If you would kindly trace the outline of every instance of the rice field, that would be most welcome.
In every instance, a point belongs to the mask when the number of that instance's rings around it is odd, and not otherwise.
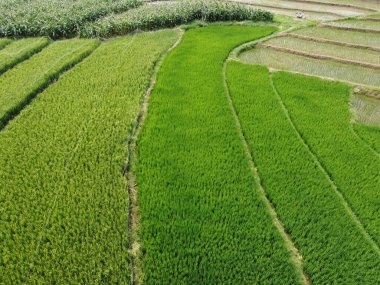
[[[350,61],[365,65],[367,63],[380,66],[380,51],[375,51],[364,49],[360,49],[351,47],[347,47],[326,43],[324,43],[307,40],[286,36],[284,37],[277,37],[264,42],[263,44],[271,46],[289,49],[302,52],[308,54],[320,56],[324,56]]]
[[[351,19],[347,20],[344,20],[332,22],[328,22],[330,23],[326,24],[330,27],[334,27],[339,28],[356,30],[371,31],[380,33],[380,21],[366,20],[362,20]]]
[[[266,65],[271,68],[281,70],[286,70],[333,79],[376,87],[380,89],[380,71],[374,69],[331,61],[327,60],[323,60],[305,57],[306,56],[297,55],[271,49],[259,47],[246,52],[240,55],[240,59],[244,62],[254,64]]]
[[[380,280],[380,50],[379,2],[363,0],[240,0],[230,1],[216,0],[150,1],[136,0],[5,0],[0,3],[0,212],[0,284],[210,284],[301,285],[348,284],[378,285]]]
[[[12,42],[4,48],[0,50],[0,75],[10,68],[14,66],[18,63],[28,58],[34,54],[42,49],[49,44],[49,40],[45,38],[26,38],[28,39],[23,39]]]
[[[380,50],[380,38],[378,34],[374,33],[365,33],[354,31],[348,31],[325,27],[311,27],[295,30],[290,33],[314,38],[321,39],[325,39],[333,41],[347,43],[355,45],[368,46],[368,47],[377,48]]]

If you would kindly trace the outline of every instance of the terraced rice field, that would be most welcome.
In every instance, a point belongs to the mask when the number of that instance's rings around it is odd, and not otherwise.
[[[138,0],[97,1],[5,0],[0,7],[5,16],[0,20],[0,78],[0,284],[240,284],[307,285],[348,284],[379,285],[380,277],[380,49],[379,2],[363,0],[307,0],[165,1],[149,3]],[[299,10],[307,18],[297,19],[272,14],[253,7],[259,7],[294,17]],[[40,37],[19,38],[32,35]]]

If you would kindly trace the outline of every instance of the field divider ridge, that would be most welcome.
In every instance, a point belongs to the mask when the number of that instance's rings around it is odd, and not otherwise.
[[[348,214],[354,222],[362,234],[372,247],[378,256],[380,256],[380,250],[379,246],[369,233],[367,231],[364,225],[352,208],[343,194],[339,189],[335,183],[333,179],[323,164],[319,159],[316,153],[312,151],[312,150],[305,139],[302,136],[294,122],[282,98],[274,84],[272,74],[271,72],[270,77],[271,84],[274,91],[282,109],[289,123],[296,133],[299,140],[304,146],[317,166],[323,173],[328,180],[332,188],[338,197],[345,209]]]
[[[351,43],[338,41],[326,39],[325,38],[313,37],[297,34],[293,33],[289,32],[291,33],[284,33],[277,35],[280,37],[289,37],[306,40],[314,42],[322,43],[326,43],[336,45],[348,47],[364,49],[376,51],[380,52],[380,48],[376,47],[369,46],[357,44],[353,44]]]
[[[256,166],[253,155],[249,147],[248,142],[244,134],[239,117],[237,113],[233,102],[231,96],[227,81],[227,67],[228,59],[224,61],[223,70],[223,82],[228,103],[230,107],[231,112],[234,118],[239,135],[246,155],[248,159],[250,168],[253,174],[255,182],[256,183],[261,197],[269,213],[272,218],[273,223],[277,229],[283,239],[285,245],[287,249],[291,255],[291,259],[302,283],[305,285],[310,285],[312,284],[309,278],[304,271],[303,266],[303,259],[299,251],[292,240],[292,238],[282,223],[277,214],[274,206],[269,199],[267,194],[262,184],[261,179]]]
[[[350,4],[336,3],[331,3],[319,1],[300,0],[290,0],[292,1],[286,0],[280,0],[283,2],[293,2],[309,4],[314,4],[323,5],[331,7],[331,6],[336,7],[359,9],[360,10],[374,12],[378,12],[378,10],[366,7],[362,7]]]
[[[143,284],[143,273],[140,249],[140,235],[139,237],[141,216],[140,215],[140,208],[138,202],[138,186],[136,180],[135,166],[137,157],[136,150],[140,133],[148,114],[149,101],[157,79],[157,74],[167,55],[181,43],[184,33],[184,29],[178,28],[180,32],[179,38],[171,47],[161,54],[159,58],[154,64],[150,81],[148,88],[145,93],[140,108],[140,112],[137,114],[133,128],[128,138],[127,145],[127,157],[123,174],[126,178],[127,182],[127,187],[129,199],[129,206],[128,223],[127,227],[129,247],[130,261],[130,270],[131,276],[130,285],[139,285]]]
[[[326,55],[315,54],[296,50],[294,49],[283,47],[268,44],[262,43],[259,46],[266,48],[272,49],[274,50],[288,53],[316,59],[333,61],[341,63],[349,64],[375,69],[379,69],[380,71],[380,64],[375,64],[357,61],[345,59],[340,58]]]

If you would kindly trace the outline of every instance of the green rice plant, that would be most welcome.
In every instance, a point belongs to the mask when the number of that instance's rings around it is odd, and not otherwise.
[[[380,175],[379,171],[380,163],[380,157],[371,151],[366,144],[358,138],[352,130],[351,121],[352,114],[349,109],[350,88],[339,83],[324,81],[318,78],[292,74],[284,72],[279,72],[274,74],[274,83],[287,108],[292,119],[299,132],[323,166],[365,228],[375,241],[380,245],[380,209],[379,205],[380,197]]]
[[[376,48],[380,48],[380,38],[378,34],[365,33],[354,31],[348,31],[336,29],[325,27],[309,27],[311,28],[306,28],[293,31],[293,33],[305,36],[312,37],[320,38],[334,41],[350,43],[356,45],[362,45]]]
[[[136,169],[141,215],[141,250],[143,254],[144,284],[299,284],[299,280],[284,244],[260,195],[252,173],[229,106],[223,83],[223,63],[230,50],[239,44],[268,35],[273,32],[274,28],[260,28],[237,26],[207,26],[209,27],[188,30],[179,46],[168,55],[157,76],[157,82],[151,96],[148,115],[138,142],[138,155]]]
[[[0,237],[0,284],[128,284],[130,280],[128,257],[128,193],[125,179],[122,173],[127,155],[126,143],[140,109],[140,103],[148,85],[154,62],[178,37],[178,31],[165,31],[146,33],[129,37],[113,39],[104,43],[88,57],[65,74],[41,94],[0,132],[0,206],[1,210]]]
[[[262,10],[248,8],[241,5],[214,0],[186,0],[188,1],[161,3],[151,3],[118,15],[112,15],[103,18],[93,23],[89,23],[82,28],[80,34],[84,37],[108,37],[115,34],[120,35],[128,33],[137,30],[153,30],[166,27],[173,27],[181,24],[185,24],[195,20],[201,20],[213,22],[218,21],[241,21],[245,20],[258,21],[272,21],[274,16],[270,13]]]
[[[48,36],[52,38],[65,37],[76,35],[80,26],[90,21],[94,21],[101,17],[111,13],[119,13],[137,7],[144,2],[141,0],[44,0],[33,0],[29,1],[11,0],[2,0],[0,3],[0,11],[2,12],[0,18],[0,36],[14,37],[29,36]]]
[[[332,187],[328,178],[320,168],[290,123],[272,86],[268,68],[261,66],[255,66],[234,62],[229,62],[227,68],[227,81],[233,103],[241,123],[242,129],[257,167],[263,186],[276,209],[279,217],[299,250],[304,262],[304,269],[312,284],[376,284],[380,277],[380,272],[372,269],[380,267],[380,260],[378,255],[343,205],[341,199]]]
[[[0,75],[20,62],[28,58],[42,49],[49,44],[49,40],[45,38],[26,38],[28,39],[23,39],[13,42],[0,51]]]
[[[351,29],[355,29],[372,30],[380,32],[380,23],[379,21],[361,20],[354,19],[350,19],[348,20],[342,20],[328,23],[328,26],[340,28]]]
[[[374,69],[326,60],[316,59],[275,50],[267,48],[255,48],[240,55],[241,60],[246,63],[267,65],[272,68],[282,70],[286,70],[333,79],[376,87],[380,87],[380,71]]]
[[[96,40],[71,39],[73,40],[56,41],[39,53],[10,70],[0,77],[0,129],[32,99],[43,89],[47,87],[52,81],[58,78],[61,73],[74,65],[90,54],[100,43]]]
[[[359,136],[361,138],[377,152],[380,153],[380,127],[361,124],[354,124],[354,127],[353,125],[355,131]]]
[[[0,38],[0,49],[1,49],[12,42],[10,39],[4,38]]]
[[[319,56],[328,56],[345,60],[349,61],[353,61],[365,64],[367,63],[371,64],[380,65],[380,52],[364,49],[349,47],[342,46],[326,43],[317,42],[308,40],[291,37],[277,37],[269,40],[263,43],[277,47],[281,47]]]

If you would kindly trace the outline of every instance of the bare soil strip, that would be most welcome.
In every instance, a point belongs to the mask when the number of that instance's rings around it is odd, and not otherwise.
[[[380,66],[379,64],[375,64],[357,61],[344,59],[325,55],[321,55],[313,54],[296,50],[288,48],[281,47],[267,44],[260,44],[259,46],[283,52],[291,53],[292,54],[299,55],[311,58],[325,60],[329,60],[338,62],[343,63],[361,66],[364,67],[375,69],[379,69],[380,71]]]
[[[363,45],[337,41],[327,39],[316,37],[311,37],[293,33],[283,33],[278,35],[279,36],[287,36],[300,39],[307,40],[315,42],[325,43],[355,48],[365,49],[369,50],[378,51],[380,52],[380,47],[374,47]]]
[[[273,222],[280,234],[284,241],[284,243],[291,255],[291,259],[293,262],[301,281],[305,285],[312,285],[310,280],[304,271],[303,260],[298,250],[293,242],[291,236],[287,232],[284,226],[280,220],[276,212],[275,208],[268,198],[267,194],[263,186],[256,166],[246,138],[244,135],[241,124],[231,97],[226,78],[227,61],[225,61],[223,68],[224,85],[226,94],[232,114],[233,114],[240,137],[246,154],[249,161],[249,164],[262,199],[266,206],[269,213],[272,218]]]
[[[318,26],[323,27],[327,27],[337,29],[351,31],[355,31],[367,33],[380,33],[380,30],[372,29],[365,29],[361,28],[347,27],[332,25],[328,23],[322,23]]]
[[[136,122],[129,137],[127,142],[128,154],[126,161],[126,166],[124,170],[124,175],[127,180],[127,187],[129,198],[129,218],[127,231],[128,231],[130,263],[131,273],[131,279],[130,284],[134,285],[135,284],[139,285],[143,284],[143,272],[140,248],[141,243],[140,238],[141,217],[140,208],[138,202],[138,188],[136,182],[135,166],[137,157],[137,147],[139,135],[148,114],[149,99],[156,82],[157,74],[167,54],[169,54],[173,49],[179,45],[182,40],[184,33],[183,29],[179,29],[180,35],[177,41],[164,53],[161,56],[155,64],[149,86],[144,96],[140,109],[140,111],[135,121]]]
[[[316,153],[313,152],[307,142],[303,138],[289,113],[289,112],[278,91],[274,85],[272,75],[271,76],[271,81],[272,87],[278,98],[282,108],[288,120],[292,127],[295,131],[301,143],[303,144],[310,154],[317,166],[324,174],[328,180],[332,188],[336,193],[345,209],[367,241],[369,242],[379,257],[380,255],[380,250],[379,246],[376,242],[367,231],[361,221],[357,215],[353,210],[342,193],[336,185],[333,179],[321,162],[318,157]]]

